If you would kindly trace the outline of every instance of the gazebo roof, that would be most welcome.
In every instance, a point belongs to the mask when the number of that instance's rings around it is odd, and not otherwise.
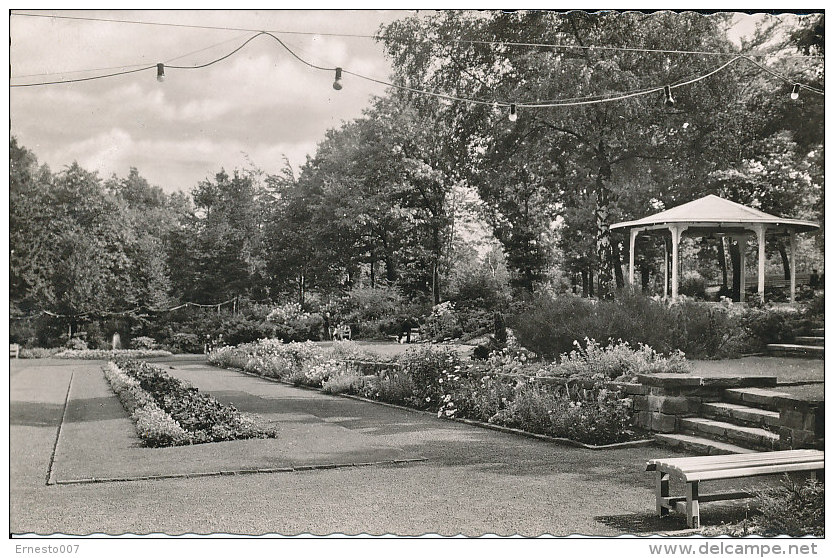
[[[638,227],[650,227],[660,225],[678,223],[700,228],[718,228],[722,227],[735,228],[746,225],[763,224],[772,227],[779,226],[799,232],[803,232],[813,230],[820,227],[815,222],[801,220],[781,218],[711,194],[701,198],[670,209],[638,220],[622,222],[611,225],[610,229],[628,229]]]

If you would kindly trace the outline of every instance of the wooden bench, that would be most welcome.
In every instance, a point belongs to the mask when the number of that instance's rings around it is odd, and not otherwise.
[[[818,480],[823,481],[824,469],[824,452],[817,450],[788,450],[784,451],[694,457],[655,459],[647,462],[645,471],[656,471],[656,481],[655,485],[657,513],[661,516],[667,515],[671,509],[686,514],[687,524],[691,529],[700,527],[699,507],[700,503],[753,497],[750,492],[740,491],[703,495],[699,495],[699,482],[706,481],[739,478],[803,471],[815,471]],[[670,497],[669,490],[670,476],[685,483],[685,497]]]
[[[10,344],[10,357],[19,358],[20,347],[18,343],[14,343]]]

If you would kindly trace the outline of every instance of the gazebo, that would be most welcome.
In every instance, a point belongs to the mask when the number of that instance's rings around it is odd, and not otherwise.
[[[671,295],[673,300],[677,298],[679,279],[679,243],[684,233],[695,237],[716,234],[726,235],[739,243],[741,257],[740,268],[741,300],[744,300],[745,270],[745,250],[748,232],[756,233],[758,247],[758,295],[764,301],[765,273],[765,235],[783,235],[789,237],[790,301],[794,303],[796,282],[795,250],[794,233],[807,232],[819,228],[818,224],[808,221],[781,218],[713,195],[707,196],[641,219],[614,224],[610,228],[630,231],[629,250],[629,283],[634,285],[635,240],[642,231],[669,230],[672,238],[671,249]]]

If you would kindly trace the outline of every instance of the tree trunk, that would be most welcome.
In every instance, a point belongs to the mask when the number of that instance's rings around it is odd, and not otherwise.
[[[780,240],[778,243],[777,243],[783,266],[783,271],[784,279],[788,281],[790,280],[790,263],[785,246]]]
[[[594,284],[594,272],[591,267],[588,271],[588,296],[593,297],[595,293]]]
[[[432,293],[433,297],[434,305],[440,304],[440,286],[439,267],[437,261],[433,262],[432,277]]]
[[[618,289],[623,289],[625,285],[624,280],[619,243],[615,242],[612,245],[612,265],[616,281],[616,285]]]
[[[595,212],[597,229],[596,249],[597,253],[598,270],[599,296],[603,296],[608,293],[613,274],[612,265],[612,245],[610,237],[609,220],[609,202],[610,192],[609,183],[611,176],[611,169],[605,153],[605,146],[601,140],[598,149],[598,156],[600,160],[600,166],[597,177],[596,185],[597,203]]]
[[[734,242],[730,241],[730,258],[732,266],[732,301],[740,301],[741,287],[741,260],[740,247]]]
[[[376,259],[371,259],[370,266],[370,284],[371,288],[375,288],[375,273],[374,271]]]
[[[644,262],[640,265],[641,277],[641,293],[647,293],[649,288],[650,274],[650,270],[648,265]]]
[[[581,272],[582,292],[582,296],[586,298],[590,297],[589,282],[589,275],[587,269],[583,269]]]
[[[722,277],[722,290],[726,292],[728,285],[728,274],[727,269],[726,254],[724,244],[724,237],[722,236],[718,238],[718,258],[719,268],[721,269]]]

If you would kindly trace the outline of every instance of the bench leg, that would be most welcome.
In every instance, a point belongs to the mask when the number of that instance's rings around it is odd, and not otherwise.
[[[669,508],[667,507],[665,499],[669,497],[669,474],[658,470],[656,477],[655,489],[656,493],[656,502],[657,512],[659,516],[666,516],[669,512]]]
[[[688,527],[693,528],[699,528],[700,526],[698,492],[698,482],[696,481],[686,483],[686,514]]]
[[[815,478],[818,482],[823,483],[824,483],[824,469],[819,469],[814,472]]]

